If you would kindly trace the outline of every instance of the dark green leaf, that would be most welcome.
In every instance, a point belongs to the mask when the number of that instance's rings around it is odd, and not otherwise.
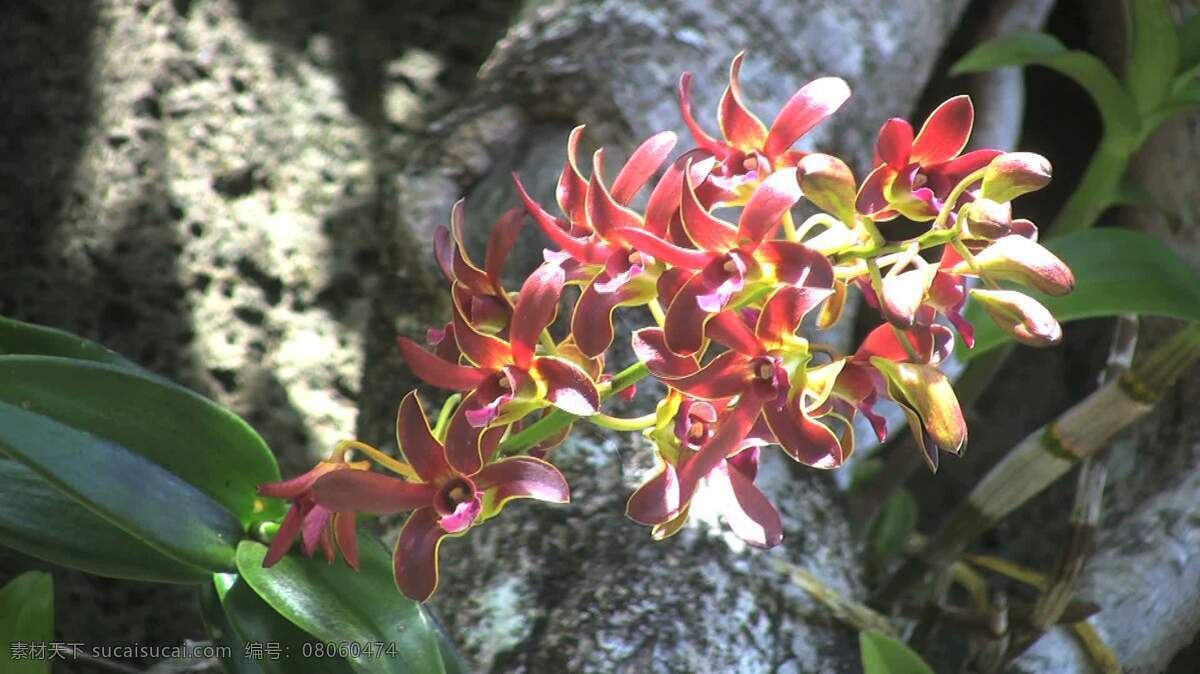
[[[1179,62],[1179,39],[1166,0],[1126,0],[1125,7],[1128,42],[1130,46],[1125,81],[1140,111],[1144,114],[1153,110],[1163,103],[1176,74]]]
[[[1072,293],[1059,297],[1049,297],[1028,289],[1020,288],[1049,308],[1060,322],[1084,318],[1119,315],[1128,313],[1163,316],[1200,322],[1200,277],[1188,268],[1171,249],[1155,238],[1140,232],[1109,228],[1102,228],[1073,233],[1047,242],[1046,246],[1067,263],[1075,274],[1076,286]],[[968,307],[967,316],[976,327],[976,343],[973,351],[959,350],[968,360],[1008,341],[1008,336],[996,327],[980,308],[973,303]]]
[[[237,562],[239,573],[265,601],[297,626],[325,641],[394,644],[399,654],[394,658],[375,659],[364,657],[354,660],[355,664],[372,672],[441,673],[445,671],[434,629],[418,604],[402,596],[394,585],[391,556],[376,539],[360,534],[361,572],[356,573],[341,561],[331,565],[319,560],[289,554],[269,570],[261,566],[267,547],[252,541],[243,541],[238,547]]]
[[[0,316],[0,355],[36,355],[55,356],[106,363],[145,373],[146,371],[117,353],[95,342],[64,331],[44,326],[22,322]]]
[[[872,558],[878,562],[885,562],[900,554],[917,524],[919,512],[917,503],[908,489],[900,487],[883,504],[879,514],[870,527],[868,534],[868,545]]]
[[[354,671],[350,664],[343,658],[315,657],[319,640],[291,623],[268,605],[240,578],[233,574],[219,574],[213,577],[213,583],[201,589],[201,610],[210,635],[215,643],[229,647],[231,657],[222,660],[230,674],[288,674],[299,671],[316,674],[348,674]],[[279,659],[269,658],[262,647],[268,644],[279,644]]]
[[[860,651],[864,674],[933,674],[933,670],[925,663],[923,659],[904,644],[880,633],[871,631],[860,632]]]
[[[985,71],[1007,66],[1040,65],[1053,69],[1075,80],[1092,96],[1103,118],[1107,131],[1126,146],[1132,146],[1136,141],[1140,125],[1137,109],[1133,100],[1113,73],[1097,58],[1091,54],[1076,50],[1068,50],[1054,37],[1044,33],[1027,31],[1009,34],[982,43],[952,66],[951,73],[956,74]]]
[[[245,527],[258,520],[280,517],[283,505],[275,500],[259,499],[256,495],[257,484],[280,479],[277,464],[261,438],[237,416],[189,390],[157,378],[145,377],[117,366],[45,356],[0,356],[0,400],[30,411],[79,432],[91,434],[144,458],[187,482],[236,515]],[[53,472],[59,467],[47,463],[46,470]]]
[[[210,573],[179,561],[156,550],[87,509],[50,485],[36,473],[21,463],[0,457],[0,482],[5,497],[0,498],[0,540],[5,545],[37,558],[96,575],[156,582],[194,583],[208,581]]]
[[[2,670],[7,674],[49,674],[51,670],[50,659],[32,659],[28,650],[21,654],[20,649],[34,642],[41,642],[48,647],[53,640],[53,582],[49,573],[30,571],[16,577],[0,590],[0,657],[0,661],[7,663]]]
[[[186,564],[214,571],[232,568],[235,546],[241,534],[240,522],[229,511],[178,477],[145,458],[111,441],[39,413],[41,401],[28,400],[28,409],[0,401],[0,451],[31,468],[49,483],[101,517],[159,551]],[[12,370],[0,367],[0,379],[10,375]]]
[[[425,614],[428,622],[432,625],[436,635],[438,648],[446,674],[468,674],[470,670],[453,642],[444,626],[434,613],[426,606],[422,604],[422,610]]]
[[[1200,65],[1200,14],[1195,14],[1185,21],[1180,31],[1180,53],[1179,72],[1185,73]]]

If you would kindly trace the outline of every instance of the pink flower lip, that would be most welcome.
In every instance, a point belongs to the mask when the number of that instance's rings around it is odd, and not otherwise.
[[[481,493],[477,489],[475,483],[468,477],[460,475],[449,480],[440,487],[434,497],[433,504],[435,509],[441,517],[440,522],[444,530],[450,533],[456,533],[464,530],[472,525],[482,509]]]

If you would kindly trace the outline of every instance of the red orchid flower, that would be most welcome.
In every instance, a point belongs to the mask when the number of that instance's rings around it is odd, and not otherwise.
[[[834,276],[831,264],[826,257],[801,243],[766,239],[801,195],[795,176],[795,168],[777,170],[759,185],[744,208],[737,227],[712,215],[699,203],[690,175],[686,175],[681,211],[684,229],[701,250],[681,248],[645,230],[623,229],[622,234],[645,252],[679,268],[698,271],[687,279],[669,304],[664,327],[670,348],[680,354],[692,354],[701,347],[704,326],[711,317],[725,308],[733,297],[745,289],[748,281],[779,282],[790,285],[832,288]]]
[[[815,80],[800,88],[784,106],[769,129],[744,105],[739,80],[739,76],[745,52],[738,54],[731,63],[729,81],[718,107],[718,119],[723,139],[719,140],[707,134],[694,118],[691,108],[691,73],[683,73],[679,85],[680,108],[685,122],[699,147],[719,160],[720,164],[713,178],[719,184],[735,192],[743,184],[756,182],[775,170],[794,166],[804,156],[803,152],[790,149],[795,142],[835,112],[849,98],[850,90],[844,81],[835,77],[826,77]]]
[[[627,504],[626,515],[640,523],[654,526],[652,536],[658,541],[676,533],[688,519],[691,505],[680,506],[680,472],[690,472],[687,467],[695,458],[728,416],[724,404],[686,398],[680,403],[673,422],[668,421],[657,443],[658,453],[664,467],[634,492]],[[767,548],[778,544],[782,538],[782,525],[778,512],[768,499],[754,484],[759,462],[759,447],[771,443],[766,427],[752,430],[730,456],[721,461],[709,472],[699,478],[708,497],[715,500],[723,517],[737,536],[752,546]]]
[[[634,333],[634,351],[652,374],[673,388],[698,399],[719,400],[738,397],[737,409],[756,418],[761,411],[775,440],[794,460],[817,468],[834,468],[842,464],[845,457],[839,438],[825,425],[813,418],[812,412],[824,403],[830,391],[815,391],[792,386],[793,372],[803,367],[808,357],[806,349],[800,350],[794,333],[804,315],[831,294],[830,289],[784,286],[774,292],[764,305],[752,330],[738,311],[723,311],[708,324],[708,336],[730,347],[701,368],[692,358],[675,355],[668,347],[663,330],[655,328],[643,329]],[[698,467],[710,470],[724,455],[705,447],[695,459]],[[739,442],[746,436],[744,432],[730,441]]]
[[[471,365],[448,362],[426,351],[407,337],[397,338],[402,355],[413,373],[429,384],[454,390],[475,391],[462,402],[469,421],[475,428],[495,424],[506,411],[517,417],[549,403],[577,416],[590,416],[599,408],[599,396],[592,378],[580,366],[565,358],[551,355],[536,356],[539,336],[554,320],[564,283],[564,270],[557,265],[548,263],[538,268],[527,278],[520,291],[513,312],[508,341],[479,332],[467,319],[459,302],[454,302],[454,336],[461,352]]]
[[[313,488],[318,506],[340,513],[362,512],[385,513],[412,511],[401,531],[394,552],[395,579],[402,594],[416,601],[425,601],[435,592],[439,581],[438,554],[441,542],[446,536],[463,534],[471,527],[497,514],[513,498],[531,498],[554,503],[569,502],[569,487],[559,470],[543,460],[530,457],[516,457],[491,461],[502,430],[476,431],[476,441],[486,449],[486,465],[479,467],[458,463],[455,459],[471,452],[448,447],[455,440],[452,435],[445,445],[434,438],[416,394],[410,392],[401,403],[396,426],[401,450],[420,481],[411,482],[369,471],[333,471],[317,480]]]
[[[524,223],[524,212],[518,208],[511,209],[500,217],[492,228],[485,255],[485,262],[482,270],[473,262],[467,251],[464,234],[465,220],[465,203],[460,199],[452,208],[450,227],[439,226],[435,232],[434,241],[435,255],[440,268],[452,286],[452,292],[474,326],[490,333],[499,333],[507,328],[512,315],[513,303],[502,285],[501,278],[503,267]],[[435,334],[431,336],[439,346],[444,335]]]
[[[329,459],[320,461],[316,466],[304,474],[289,480],[258,485],[258,495],[291,500],[291,504],[263,561],[263,567],[271,567],[285,555],[297,538],[301,536],[304,555],[311,557],[319,544],[328,562],[332,563],[335,558],[335,544],[348,564],[358,571],[359,561],[356,533],[355,513],[351,511],[337,513],[317,503],[313,495],[313,485],[322,476],[336,472],[359,472],[369,470],[370,461],[345,462],[346,449],[336,449]]]
[[[865,180],[858,196],[857,205],[859,211],[878,220],[890,219],[900,214],[917,222],[935,218],[949,194],[958,183],[973,172],[988,165],[991,160],[1003,153],[996,150],[979,150],[958,156],[966,144],[973,124],[974,111],[969,96],[961,95],[947,100],[931,113],[915,138],[910,123],[900,118],[889,119],[880,130],[875,150],[875,168]]]
[[[596,356],[608,349],[614,337],[612,318],[616,308],[642,305],[654,298],[653,278],[639,278],[648,265],[642,254],[619,235],[620,228],[647,226],[653,216],[662,223],[654,228],[665,232],[669,213],[662,213],[663,183],[651,196],[646,219],[627,206],[660,167],[675,145],[675,135],[669,131],[657,134],[638,147],[619,173],[610,190],[603,177],[603,149],[594,153],[592,178],[585,180],[577,168],[576,151],[582,129],[581,125],[573,131],[568,144],[567,161],[559,181],[558,200],[567,222],[552,216],[533,200],[514,173],[514,178],[518,191],[528,211],[546,235],[576,261],[594,271],[582,271],[574,280],[582,280],[583,288],[572,317],[572,333],[579,348],[587,356]]]

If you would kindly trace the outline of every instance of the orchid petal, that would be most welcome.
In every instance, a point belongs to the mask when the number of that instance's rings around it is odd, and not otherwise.
[[[603,160],[604,152],[601,148],[593,154],[593,171],[588,185],[587,200],[587,212],[589,221],[599,236],[610,242],[615,240],[615,232],[621,228],[641,228],[643,224],[640,215],[618,203],[610,193],[603,180]]]
[[[681,210],[682,224],[689,238],[701,249],[717,252],[724,252],[737,246],[737,229],[731,224],[710,214],[698,199],[690,170],[685,172],[685,187],[681,200]]]
[[[549,264],[543,264],[528,277],[521,287],[514,311],[510,332],[510,342],[513,363],[522,369],[527,369],[533,357],[541,332],[554,321],[565,280],[565,273],[560,266]]]
[[[884,123],[880,130],[875,148],[876,157],[882,161],[894,171],[902,171],[910,162],[910,154],[914,138],[913,129],[907,121],[899,118],[891,118]]]
[[[765,155],[773,161],[813,128],[833,114],[850,97],[850,89],[844,80],[836,77],[823,77],[808,83],[799,89],[784,106],[775,119],[762,147]]]
[[[387,513],[404,511],[429,505],[436,490],[431,485],[413,483],[369,471],[351,470],[339,470],[330,472],[315,483],[313,489],[317,503],[335,512],[354,512]]]
[[[354,513],[336,513],[333,520],[333,530],[337,546],[349,566],[356,571],[360,571],[360,560],[357,541],[356,520]]]
[[[651,374],[660,379],[670,380],[688,376],[697,372],[699,367],[693,358],[677,355],[667,347],[664,334],[661,328],[644,328],[633,332],[632,342],[634,351],[639,360],[646,365]]]
[[[693,397],[705,400],[717,400],[734,396],[746,391],[754,377],[750,364],[751,358],[735,351],[727,351],[720,354],[696,372],[685,376],[668,380],[669,385]]]
[[[541,459],[524,456],[510,458],[491,463],[484,467],[474,478],[478,487],[487,493],[485,517],[490,517],[499,512],[508,501],[518,498],[530,498],[545,502],[562,504],[570,502],[568,482],[557,467]]]
[[[785,452],[795,460],[808,466],[820,469],[831,469],[839,467],[843,461],[841,445],[836,435],[825,425],[810,418],[803,408],[802,401],[803,396],[797,395],[781,405],[769,403],[764,407],[764,415],[772,432]]]
[[[525,213],[522,209],[514,208],[503,214],[493,226],[485,254],[484,271],[491,281],[498,286],[504,265],[513,246],[524,225],[525,219]]]
[[[293,544],[300,533],[305,517],[306,512],[311,506],[304,506],[298,502],[292,504],[285,516],[264,558],[263,564],[264,568],[269,568],[276,564],[287,552]]]
[[[773,266],[775,276],[780,282],[795,286],[802,286],[814,288],[832,289],[835,277],[832,265],[827,257],[816,250],[802,243],[783,240],[770,240],[755,248],[755,259]]]
[[[608,350],[614,338],[613,313],[617,307],[644,304],[653,298],[653,288],[643,288],[627,285],[614,292],[604,293],[598,292],[598,279],[587,286],[580,295],[572,315],[571,332],[578,347],[583,354],[589,357],[594,357]]]
[[[869,216],[875,216],[887,212],[890,206],[885,194],[889,184],[896,177],[896,171],[884,163],[873,170],[864,181],[856,198],[856,207],[859,212]]]
[[[454,301],[453,317],[454,321],[454,337],[462,353],[472,362],[484,370],[498,370],[511,362],[512,358],[512,352],[509,344],[493,336],[480,333],[466,320],[458,301]]]
[[[845,307],[848,294],[848,286],[844,281],[836,280],[832,289],[832,293],[819,314],[816,323],[817,330],[830,330],[840,319]]]
[[[590,416],[598,411],[600,403],[599,393],[589,375],[577,365],[563,358],[545,356],[533,359],[533,370],[543,381],[547,388],[546,399],[560,409],[577,416]]]
[[[642,188],[657,171],[676,145],[677,137],[672,131],[664,131],[653,136],[642,143],[633,153],[613,182],[611,190],[612,197],[620,204],[628,205]]]
[[[559,221],[543,209],[528,193],[521,182],[519,176],[514,173],[513,178],[519,196],[531,217],[547,237],[573,258],[585,264],[602,264],[612,252],[612,247],[593,238],[581,239],[572,236],[561,226]]]
[[[705,174],[699,180],[703,180],[711,170],[713,163],[711,156],[703,150],[695,149],[682,155],[670,164],[651,193],[646,206],[644,219],[646,230],[661,238],[666,237],[672,218],[679,213],[684,182],[683,173],[688,170]]]
[[[556,189],[556,199],[562,213],[566,215],[570,223],[589,229],[586,211],[587,180],[583,177],[577,166],[577,158],[578,146],[584,130],[584,124],[574,128],[569,135],[566,159]]]
[[[972,173],[990,164],[1003,153],[997,150],[985,149],[969,152],[938,165],[929,167],[926,172],[932,181],[936,180],[941,182],[942,190],[937,190],[942,196],[946,196],[950,190]],[[991,194],[987,197],[995,199]],[[984,180],[988,179],[985,173]],[[996,201],[1006,201],[1000,199]]]
[[[774,172],[759,184],[742,211],[736,237],[743,242],[759,243],[777,227],[781,219],[802,196],[796,177],[796,169],[784,168]]]
[[[489,292],[492,285],[491,281],[484,272],[475,265],[468,255],[465,240],[465,200],[459,199],[452,208],[450,229],[455,241],[452,263],[454,280],[477,292]]]
[[[704,327],[712,314],[720,311],[742,284],[742,274],[737,271],[730,272],[725,269],[729,256],[721,256],[714,259],[686,282],[667,308],[664,326],[668,344],[674,352],[684,355],[692,354],[699,349],[703,340]]]
[[[438,514],[431,508],[423,508],[414,512],[403,525],[394,550],[393,558],[395,579],[398,587],[405,596],[414,601],[424,602],[436,591],[439,581],[438,557],[440,545],[447,534],[440,525]]]
[[[436,482],[451,474],[451,468],[447,462],[445,449],[432,434],[425,414],[415,391],[411,391],[403,399],[399,407],[396,425],[397,442],[402,454],[421,480],[425,482]]]
[[[758,318],[754,332],[758,339],[769,348],[776,348],[784,344],[787,338],[792,336],[806,314],[831,294],[832,290],[820,288],[803,288],[792,286],[784,286],[775,290],[763,306]]]
[[[713,257],[713,253],[682,248],[661,238],[643,229],[623,229],[618,231],[618,235],[632,247],[653,257],[673,265],[687,269],[699,269],[705,266]]]
[[[728,502],[728,506],[722,514],[733,532],[742,540],[750,545],[761,548],[769,548],[778,545],[782,540],[783,535],[781,518],[776,508],[754,483],[752,479],[733,467],[726,470],[732,498]]]
[[[454,244],[449,228],[445,226],[439,226],[435,229],[434,236],[434,248],[435,258],[443,274],[449,282],[453,283],[455,279],[453,266],[454,264]]]
[[[700,479],[707,475],[741,445],[762,409],[762,401],[756,398],[748,397],[741,400],[719,424],[717,431],[679,471],[680,495],[681,503],[688,503],[694,493]]]
[[[416,376],[428,384],[442,388],[463,391],[474,389],[487,375],[472,367],[463,366],[445,360],[427,351],[411,339],[401,336],[397,338],[397,343],[405,363]]]
[[[682,116],[697,145],[721,160],[729,154],[729,147],[709,135],[700,127],[693,115],[691,107],[691,87],[692,73],[686,72],[681,75],[678,87],[678,91]]]
[[[719,104],[718,117],[722,133],[732,146],[743,151],[753,151],[763,146],[769,132],[764,124],[743,105],[739,79],[740,70],[745,53],[739,53],[732,62],[729,75],[730,83]]]
[[[478,471],[483,464],[484,460],[481,444],[481,430],[499,416],[499,406],[512,396],[501,396],[495,385],[487,385],[469,394],[460,402],[459,407],[452,416],[447,429],[444,447],[445,459],[453,471],[465,475],[471,475]],[[484,423],[477,425],[481,411],[485,411]],[[501,374],[491,380],[496,382]]]
[[[742,318],[737,311],[727,310],[715,315],[706,325],[706,332],[709,337],[729,347],[733,350],[746,355],[754,356],[764,354],[764,349],[755,334]]]
[[[974,111],[969,96],[961,95],[949,99],[941,104],[930,114],[912,144],[911,161],[924,165],[934,164],[947,161],[958,155],[966,145],[973,125]]]
[[[885,318],[891,323],[906,330],[914,325],[917,311],[922,304],[938,268],[930,264],[922,268],[912,269],[898,274],[885,276],[882,280],[882,295],[880,299],[880,308]]]
[[[628,518],[642,525],[657,525],[669,521],[680,509],[680,489],[678,476],[675,467],[669,463],[665,463],[662,469],[640,486],[628,499],[625,513]]]

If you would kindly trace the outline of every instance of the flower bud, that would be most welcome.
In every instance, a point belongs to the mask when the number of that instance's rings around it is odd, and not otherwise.
[[[949,380],[942,372],[932,365],[909,363],[898,363],[882,357],[872,357],[869,362],[885,377],[889,397],[902,408],[929,467],[936,471],[938,464],[938,450],[961,456],[967,441],[967,426],[959,403]]]
[[[1007,235],[1011,232],[1012,214],[1011,204],[1007,202],[1001,203],[985,198],[980,198],[966,205],[961,212],[965,228],[972,236],[983,239],[996,239]]]
[[[1008,235],[996,241],[975,256],[975,262],[985,275],[996,280],[1011,280],[1034,288],[1049,295],[1064,295],[1073,289],[1075,282],[1073,274],[1066,264],[1043,246],[1022,236]],[[974,274],[967,262],[963,260],[950,271],[957,274]]]
[[[854,223],[856,191],[855,181],[850,169],[843,161],[830,155],[816,153],[805,156],[797,166],[797,181],[804,195],[817,207],[832,214],[851,227]]]
[[[889,322],[901,328],[911,328],[915,322],[916,314],[922,303],[937,271],[936,266],[928,265],[923,268],[914,269],[892,276],[882,278],[882,295],[879,299],[881,312]]]
[[[1048,184],[1051,178],[1051,165],[1045,157],[1034,153],[1022,152],[1000,154],[989,164],[982,181],[981,196],[999,202],[1007,202],[1023,194],[1038,190]]]
[[[1052,345],[1058,342],[1062,335],[1061,327],[1051,312],[1033,298],[1016,291],[975,289],[970,292],[997,325],[1017,341],[1030,346],[1041,347]]]

